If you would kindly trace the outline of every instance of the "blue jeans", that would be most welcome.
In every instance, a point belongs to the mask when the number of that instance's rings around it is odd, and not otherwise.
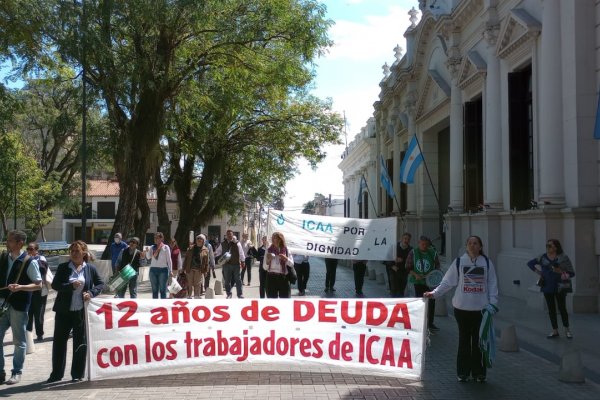
[[[155,299],[159,298],[159,292],[160,294],[160,298],[165,299],[167,298],[166,291],[167,293],[167,284],[169,273],[169,268],[164,267],[151,267],[149,272],[149,276],[151,284],[152,292],[152,298]]]
[[[0,342],[3,343],[4,341],[5,334],[9,327],[10,327],[12,331],[14,347],[13,360],[13,368],[11,372],[13,374],[21,374],[25,358],[26,350],[26,327],[28,320],[28,313],[23,311],[17,311],[10,305],[6,314],[0,318]],[[0,347],[0,371],[4,371],[5,364],[3,344]]]
[[[127,290],[127,287],[129,287],[130,298],[135,299],[133,298],[137,298],[138,275],[139,273],[136,272],[135,276],[131,278],[127,284],[121,290],[117,292],[117,296],[120,298],[124,298]]]

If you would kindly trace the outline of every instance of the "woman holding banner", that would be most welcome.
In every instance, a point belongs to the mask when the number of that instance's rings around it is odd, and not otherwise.
[[[73,352],[71,370],[72,381],[82,381],[86,365],[87,345],[84,306],[85,302],[100,294],[103,288],[104,284],[94,265],[89,264],[88,249],[85,242],[79,240],[72,243],[69,248],[70,254],[70,261],[58,265],[56,273],[52,283],[52,288],[58,292],[53,308],[56,313],[52,351],[52,373],[46,382],[50,383],[59,381],[63,379],[66,362],[67,344],[71,331],[73,335]]]
[[[452,288],[457,287],[452,302],[459,332],[459,341],[457,357],[457,376],[459,382],[467,382],[470,376],[475,380],[482,383],[486,381],[486,368],[480,347],[480,328],[484,312],[494,314],[497,310],[498,294],[497,279],[494,264],[484,255],[482,241],[478,236],[470,236],[467,240],[466,253],[453,261],[440,284],[435,290],[424,293],[425,298],[436,298],[442,296]]]
[[[290,298],[291,294],[290,283],[288,278],[289,268],[294,268],[293,256],[288,250],[285,243],[285,239],[282,233],[275,231],[272,235],[272,244],[267,250],[265,258],[265,268],[267,272],[266,287],[266,292],[267,298]]]

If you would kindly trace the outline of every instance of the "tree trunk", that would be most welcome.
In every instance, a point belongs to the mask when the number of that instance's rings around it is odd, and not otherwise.
[[[155,173],[155,181],[157,193],[157,210],[158,226],[158,230],[163,232],[165,237],[165,241],[169,244],[171,237],[171,221],[168,214],[166,205],[169,186],[168,184],[163,183],[160,174],[160,169],[157,169]],[[182,245],[185,242],[181,242]],[[176,242],[180,243],[179,240]]]

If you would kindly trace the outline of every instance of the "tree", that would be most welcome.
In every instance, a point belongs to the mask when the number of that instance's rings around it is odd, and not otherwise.
[[[60,205],[63,210],[72,211],[80,209],[80,201],[73,201],[74,194],[78,194],[81,186],[81,87],[74,71],[66,66],[56,64],[55,69],[42,72],[38,78],[27,80],[25,87],[16,93],[21,105],[20,112],[15,116],[14,129],[19,131],[28,144],[30,154],[37,162],[43,174],[44,180],[52,190],[40,194],[37,199],[38,203],[36,213],[28,219],[29,227],[35,234],[41,233],[44,240],[43,227],[52,220],[55,206]],[[110,160],[107,151],[109,147],[105,134],[108,130],[108,126],[96,103],[90,101],[92,105],[88,112],[88,169],[93,170],[111,171]]]
[[[326,201],[326,197],[323,195],[319,193],[315,193],[313,200],[310,201],[304,204],[303,207],[302,213],[309,214],[317,214],[318,212]]]
[[[84,64],[88,73],[89,83],[101,94],[110,122],[110,132],[115,170],[120,185],[119,206],[113,231],[144,233],[149,225],[149,209],[146,199],[149,184],[161,162],[160,140],[164,137],[167,107],[194,81],[201,87],[211,72],[232,66],[249,74],[278,72],[271,69],[270,60],[278,56],[282,60],[278,65],[290,65],[272,78],[295,73],[300,66],[308,70],[312,60],[330,44],[326,34],[330,22],[324,19],[325,8],[315,0],[231,0],[177,1],[173,0],[85,1],[85,19],[82,4],[53,0],[12,0],[12,14],[19,12],[19,17],[0,15],[0,24],[11,31],[24,30],[28,34],[7,36],[16,40],[10,49],[22,58],[24,67],[43,62],[57,51],[65,61],[74,66]],[[220,188],[209,186],[211,193]],[[23,45],[22,36],[29,45]],[[232,174],[236,170],[224,170]],[[94,50],[83,52],[84,48]]]
[[[0,185],[3,189],[0,193],[0,218],[5,238],[9,228],[8,220],[9,216],[18,217],[28,217],[35,214],[37,206],[37,199],[41,194],[52,191],[52,186],[44,182],[42,172],[38,167],[35,159],[27,152],[19,134],[12,132],[0,133],[0,163],[3,167],[0,171]],[[15,198],[17,202],[16,215],[14,211]]]
[[[196,231],[214,216],[225,212],[233,216],[240,214],[244,206],[244,201],[252,200],[267,203],[284,195],[285,183],[295,171],[295,163],[300,156],[315,164],[324,156],[321,150],[321,144],[338,141],[342,122],[338,115],[331,113],[330,104],[304,94],[301,90],[294,90],[298,82],[306,77],[299,73],[291,77],[274,79],[274,74],[248,76],[233,68],[219,73],[219,77],[226,75],[219,86],[211,87],[205,84],[202,90],[210,90],[210,94],[205,96],[193,91],[188,91],[187,101],[179,103],[176,112],[172,113],[173,128],[168,137],[168,147],[165,151],[170,175],[158,183],[157,187],[164,187],[172,182],[177,196],[180,218],[176,234],[178,241],[184,240],[189,230]],[[160,202],[165,197],[158,195],[159,218],[161,214]],[[160,225],[165,227],[169,222],[167,217]],[[189,92],[196,93],[196,97],[190,96]]]

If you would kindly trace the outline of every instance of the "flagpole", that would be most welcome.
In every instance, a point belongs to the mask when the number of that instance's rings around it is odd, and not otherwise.
[[[392,190],[393,196],[390,196],[395,200],[396,206],[397,204],[398,214],[403,224],[404,230],[406,226],[406,223],[402,214],[401,207],[398,200],[396,194],[394,189],[393,191],[393,182],[392,184]],[[385,174],[389,181],[389,174],[387,168],[383,163],[382,161],[381,166],[385,171]],[[382,155],[379,156],[382,157]]]
[[[434,186],[433,183],[424,155],[421,148],[420,143],[416,134],[414,135],[418,148],[419,148],[419,152],[422,156],[422,160],[427,174],[428,178],[438,206],[438,210],[441,211],[440,201]]]

